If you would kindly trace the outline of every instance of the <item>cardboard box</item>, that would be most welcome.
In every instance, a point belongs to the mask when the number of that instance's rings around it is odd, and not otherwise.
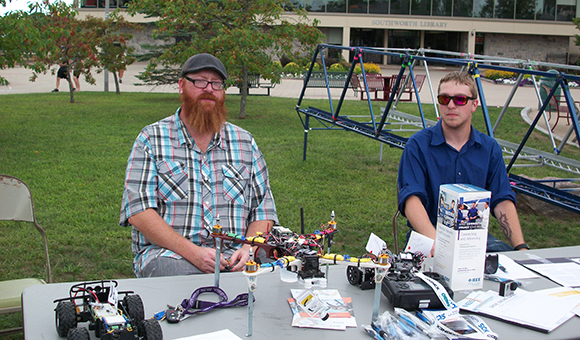
[[[435,271],[442,275],[453,291],[481,289],[483,285],[483,280],[489,219],[489,205],[491,192],[472,185],[464,184],[441,184],[439,197],[435,251]]]

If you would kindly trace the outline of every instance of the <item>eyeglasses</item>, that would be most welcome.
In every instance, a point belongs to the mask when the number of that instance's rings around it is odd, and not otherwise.
[[[211,84],[212,89],[216,91],[220,91],[224,89],[226,85],[224,82],[216,81],[212,82],[202,79],[194,79],[187,77],[189,76],[185,76],[183,77],[191,82],[192,82],[195,87],[200,89],[204,89],[209,85],[207,84]]]
[[[477,98],[473,97],[470,97],[463,95],[452,96],[446,95],[438,95],[438,100],[439,104],[444,105],[448,105],[451,100],[453,100],[454,104],[457,106],[463,106],[467,104],[469,100],[473,100]]]

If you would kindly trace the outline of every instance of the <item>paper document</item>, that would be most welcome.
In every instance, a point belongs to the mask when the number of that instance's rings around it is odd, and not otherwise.
[[[459,307],[464,310],[511,322],[533,329],[544,332],[550,332],[563,323],[575,315],[573,311],[576,306],[580,303],[580,290],[564,287],[560,287],[533,292],[529,292],[522,289],[517,289],[512,296],[500,297],[497,291],[474,291],[458,303]]]
[[[562,257],[558,258],[540,258],[515,261],[518,263],[538,273],[563,286],[572,287],[580,287],[580,263],[577,258]]]
[[[386,242],[376,235],[376,234],[372,233],[370,235],[365,249],[370,253],[377,255],[380,254],[383,249],[387,247]]]
[[[241,340],[241,338],[237,336],[229,330],[227,328],[226,330],[222,330],[205,334],[198,335],[180,338],[176,339],[177,340],[212,340],[216,339],[225,340]]]
[[[414,253],[419,252],[426,256],[429,256],[434,243],[434,240],[415,231],[411,231],[409,239],[405,248],[405,252],[409,252]]]
[[[348,327],[357,327],[352,301],[350,297],[342,298],[337,290],[333,289],[321,290],[312,290],[318,298],[328,305],[328,309],[326,312],[330,315],[325,321],[316,316],[312,316],[302,310],[296,301],[302,294],[305,291],[301,289],[290,289],[293,297],[287,299],[293,315],[292,326],[299,327],[338,330],[344,330]]]
[[[494,276],[504,279],[519,280],[535,278],[539,278],[540,276],[534,272],[519,264],[517,262],[503,254],[498,254],[498,261],[499,267],[497,271]]]

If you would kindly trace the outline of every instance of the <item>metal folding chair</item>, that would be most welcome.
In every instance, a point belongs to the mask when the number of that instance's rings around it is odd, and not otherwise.
[[[38,224],[35,216],[32,195],[29,187],[21,180],[15,177],[6,175],[0,175],[0,220],[28,222],[33,223],[36,229],[42,236],[44,247],[44,253],[46,260],[46,278],[43,280],[36,278],[25,278],[0,281],[0,314],[18,313],[22,311],[21,294],[25,288],[33,285],[49,283],[52,281],[47,239],[44,231]],[[0,335],[3,335],[22,332],[22,327],[0,330]]]

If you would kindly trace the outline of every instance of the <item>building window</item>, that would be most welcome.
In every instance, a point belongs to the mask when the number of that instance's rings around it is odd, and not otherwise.
[[[97,7],[97,0],[83,0],[81,4],[81,7],[85,7],[92,8]]]
[[[348,3],[349,10],[347,11],[350,13],[367,13],[368,11],[367,0],[349,0]]]
[[[483,18],[493,18],[494,2],[493,0],[474,0],[474,17]],[[530,1],[534,1],[536,0],[532,0]]]
[[[516,3],[516,19],[522,19],[533,20],[535,16],[535,0],[517,0]]]
[[[432,0],[412,0],[411,9],[411,14],[414,15],[424,15],[429,16],[431,13],[431,4]]]
[[[514,8],[515,0],[496,0],[495,3],[495,13],[494,17],[496,18],[509,19],[514,19]]]
[[[79,3],[81,3],[81,8],[102,8],[102,9],[106,8],[106,1],[104,0],[83,0]],[[109,0],[109,8],[116,8],[118,7],[125,8],[129,5],[132,0]]]
[[[555,20],[555,16],[556,0],[537,0],[536,15],[536,20],[549,20],[553,21]]]
[[[406,14],[408,15],[410,11],[410,0],[391,0],[390,14]]]
[[[307,11],[312,12],[325,12],[326,10],[326,1],[324,0],[305,0],[304,3],[304,7]]]
[[[389,14],[389,0],[369,0],[369,13],[382,14]]]
[[[344,13],[346,13],[346,0],[328,0],[327,3],[327,12]]]
[[[109,0],[109,8],[117,8],[117,0]],[[99,8],[106,8],[106,1],[104,0],[99,0]]]
[[[284,10],[289,11],[296,11],[294,10],[299,9],[303,8],[303,4],[304,0],[287,0],[284,6]]]
[[[558,4],[557,7],[557,21],[571,21],[575,18],[576,10],[576,6],[574,5],[562,5]]]
[[[472,17],[473,9],[473,0],[455,0],[454,2],[453,15],[455,17]]]
[[[451,16],[452,12],[452,0],[433,0],[432,7],[432,15],[437,16]]]

